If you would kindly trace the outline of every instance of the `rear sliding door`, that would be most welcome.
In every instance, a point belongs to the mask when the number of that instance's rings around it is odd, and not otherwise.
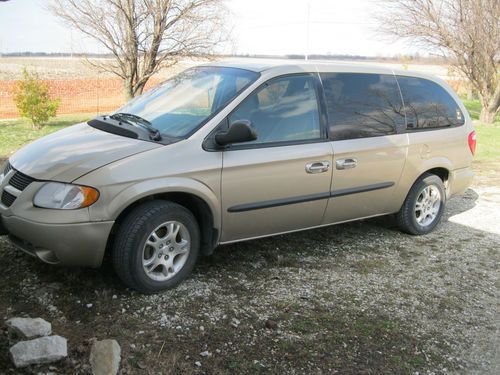
[[[331,223],[344,221],[387,213],[391,196],[397,187],[405,163],[408,144],[407,135],[403,133],[405,126],[405,113],[396,79],[393,74],[337,73],[320,73],[324,89],[331,143],[333,150],[333,166],[331,194],[323,223]]]

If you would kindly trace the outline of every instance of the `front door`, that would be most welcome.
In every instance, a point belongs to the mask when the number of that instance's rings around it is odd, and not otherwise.
[[[331,146],[325,139],[325,130],[320,117],[318,101],[319,85],[317,76],[310,74],[296,74],[273,79],[259,88],[242,102],[228,118],[229,125],[236,120],[249,120],[257,133],[257,140],[243,144],[233,145],[223,152],[222,191],[222,235],[221,242],[228,242],[302,229],[318,225],[322,222],[329,195],[332,172],[332,157]]]

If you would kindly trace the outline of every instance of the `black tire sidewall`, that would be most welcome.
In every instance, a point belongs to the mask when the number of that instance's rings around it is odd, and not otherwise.
[[[127,267],[133,282],[133,288],[144,293],[153,293],[172,288],[184,280],[191,272],[198,258],[200,243],[200,233],[198,224],[192,213],[182,206],[170,202],[166,202],[160,207],[155,207],[151,209],[159,210],[153,217],[141,225],[137,223],[140,220],[131,220],[130,225],[122,228],[124,232],[123,235],[127,236],[132,230],[134,226],[140,226],[135,228],[137,233],[134,237],[127,245],[125,251],[130,251]],[[147,276],[143,268],[142,260],[143,254],[143,248],[146,241],[155,228],[168,221],[177,221],[183,224],[187,229],[189,233],[191,242],[189,256],[181,270],[170,279],[163,281],[156,281]],[[139,210],[132,214],[136,216],[135,219],[140,219],[142,215],[146,215],[148,211],[146,207],[143,211]]]
[[[406,203],[407,217],[413,230],[417,234],[426,234],[432,231],[439,223],[445,207],[446,197],[445,189],[442,181],[438,176],[432,175],[428,175],[423,177],[415,183],[411,190]],[[434,186],[439,190],[441,197],[440,207],[436,217],[433,222],[426,226],[423,226],[418,223],[414,212],[416,201],[423,189],[429,186]]]

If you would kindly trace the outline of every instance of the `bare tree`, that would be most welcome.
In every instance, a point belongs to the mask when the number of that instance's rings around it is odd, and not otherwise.
[[[162,68],[176,64],[181,58],[189,56],[206,56],[213,53],[216,46],[226,38],[224,23],[226,11],[222,0],[52,0],[48,8],[67,24],[94,39],[114,56],[114,60],[111,64],[94,60],[88,61],[102,70],[115,74],[123,80],[126,97],[131,98],[142,93],[148,79]]]
[[[455,65],[468,79],[473,89],[478,93],[482,107],[480,121],[487,123],[493,123],[496,115],[500,110],[500,0],[384,0],[378,18],[382,32],[393,36],[407,38],[421,43],[434,51],[438,51],[452,60]]]

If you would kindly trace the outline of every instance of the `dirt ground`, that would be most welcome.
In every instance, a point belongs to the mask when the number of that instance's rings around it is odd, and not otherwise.
[[[418,237],[401,234],[387,217],[220,247],[213,256],[201,260],[190,278],[178,288],[159,295],[144,296],[128,290],[117,280],[109,266],[99,270],[59,268],[43,264],[14,249],[5,238],[0,239],[0,312],[2,319],[18,316],[42,317],[52,322],[54,332],[69,339],[69,358],[59,363],[28,368],[23,373],[89,374],[90,370],[88,359],[90,339],[116,338],[122,347],[121,374],[375,374],[496,374],[500,373],[500,290],[499,275],[500,253],[500,169],[497,164],[476,166],[479,175],[466,195],[449,200],[443,222],[433,234]],[[8,354],[9,345],[6,330],[0,330],[0,374],[21,373],[12,367]]]

